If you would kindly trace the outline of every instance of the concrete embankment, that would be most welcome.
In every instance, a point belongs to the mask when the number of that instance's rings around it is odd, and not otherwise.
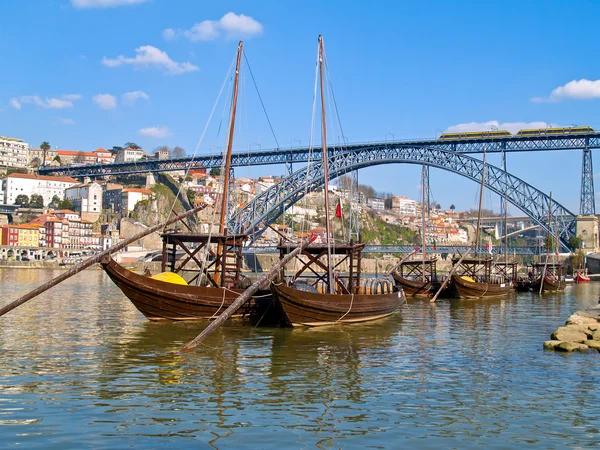
[[[564,326],[558,328],[551,336],[551,340],[544,342],[544,348],[550,350],[570,352],[575,351],[600,351],[600,304],[596,307],[582,311],[578,311],[568,318]]]

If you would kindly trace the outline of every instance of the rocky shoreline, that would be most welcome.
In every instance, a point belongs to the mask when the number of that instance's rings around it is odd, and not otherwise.
[[[544,342],[544,349],[551,350],[568,352],[579,351],[596,351],[600,352],[600,305],[590,309],[576,312],[567,319],[564,326],[558,328],[551,336],[551,340]]]

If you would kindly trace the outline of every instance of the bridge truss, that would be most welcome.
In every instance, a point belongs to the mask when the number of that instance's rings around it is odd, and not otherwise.
[[[377,149],[367,148],[343,152],[329,151],[329,178],[333,179],[357,169],[383,164],[398,163],[422,164],[450,171],[480,183],[484,166],[482,161],[464,154],[446,150],[432,148],[397,146],[384,146]],[[285,178],[279,183],[266,190],[233,215],[228,224],[230,230],[234,232],[250,232],[254,240],[287,209],[302,198],[306,194],[322,186],[324,182],[324,173],[321,161],[315,161]],[[485,187],[503,197],[530,217],[544,229],[554,235],[555,229],[563,247],[568,250],[568,239],[575,234],[576,216],[560,204],[542,192],[520,179],[497,167],[485,164]],[[549,210],[556,225],[548,223]]]
[[[561,150],[583,150],[582,165],[580,215],[595,215],[595,201],[591,150],[600,148],[600,131],[599,133],[569,134],[546,136],[513,136],[498,138],[474,139],[438,139],[411,141],[379,142],[352,144],[330,149],[332,155],[351,153],[372,152],[376,154],[390,150],[397,151],[419,147],[462,154],[496,153],[529,152]],[[87,165],[83,166],[40,167],[39,174],[53,174],[78,178],[87,177],[98,177],[110,175],[162,172],[200,168],[221,168],[223,154],[208,155],[164,160],[150,159],[124,163]],[[288,168],[294,163],[318,162],[321,158],[320,150],[304,147],[233,153],[231,167],[285,164]]]

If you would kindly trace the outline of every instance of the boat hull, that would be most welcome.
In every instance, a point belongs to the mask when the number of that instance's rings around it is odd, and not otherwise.
[[[454,275],[452,277],[453,285],[457,293],[459,298],[478,298],[499,297],[508,295],[513,286],[509,283],[505,283],[499,284],[475,282],[466,280],[460,276]]]
[[[575,278],[574,277],[574,282],[579,283],[589,283],[591,278],[586,276],[580,272],[577,272]]]
[[[564,290],[566,286],[566,282],[545,276],[544,278],[544,282],[542,286],[542,292],[556,292]],[[532,281],[531,288],[533,292],[539,292],[542,278],[541,276],[536,279]]]
[[[350,323],[361,322],[378,319],[393,314],[405,303],[406,299],[403,291],[384,294],[325,294],[302,291],[280,284],[273,283],[271,287],[275,303],[280,305],[286,324],[294,326],[322,326],[343,323]]]
[[[101,262],[102,267],[111,279],[140,312],[150,320],[197,320],[214,318],[224,311],[243,291],[211,287],[180,285],[157,280],[141,275],[126,269],[110,258]]]
[[[402,289],[407,297],[425,298],[429,298],[433,296],[433,286],[431,282],[427,281],[424,282],[422,281],[411,280],[403,277],[396,273],[392,273],[396,286]]]

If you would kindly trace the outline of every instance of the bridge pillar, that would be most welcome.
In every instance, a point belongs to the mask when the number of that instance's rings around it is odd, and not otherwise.
[[[577,215],[576,236],[582,240],[582,245],[584,252],[598,252],[600,248],[599,235],[599,218],[594,215]]]
[[[146,174],[146,182],[145,187],[148,188],[156,184],[154,173],[150,172]]]
[[[580,209],[580,215],[593,215],[596,213],[595,208],[595,197],[593,177],[592,155],[590,149],[586,147],[583,151],[582,172],[581,190]]]

